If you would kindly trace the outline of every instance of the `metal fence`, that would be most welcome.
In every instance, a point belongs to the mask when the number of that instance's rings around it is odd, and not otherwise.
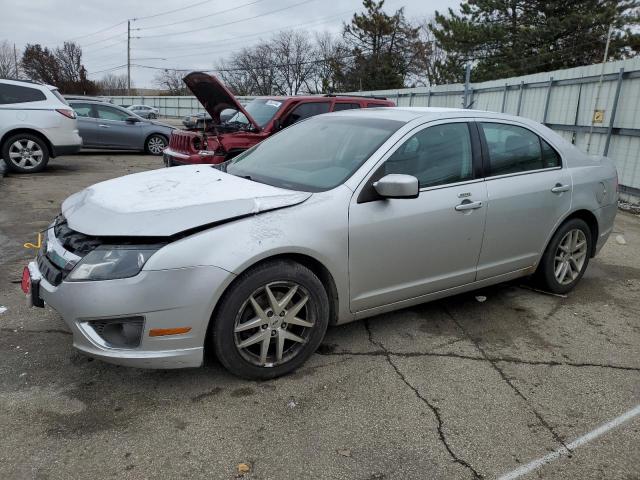
[[[640,200],[640,58],[626,60],[588,66],[472,84],[457,84],[394,90],[358,92],[352,94],[384,95],[395,102],[399,106],[462,107],[514,114],[529,118],[545,124],[556,131],[583,151],[596,155],[608,155],[616,162],[622,192]],[[202,111],[202,107],[194,97],[145,97],[113,97],[114,103],[125,105],[139,103],[159,107],[163,116],[180,116]]]

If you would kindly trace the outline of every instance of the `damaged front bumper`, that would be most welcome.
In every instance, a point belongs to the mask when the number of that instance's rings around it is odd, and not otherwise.
[[[39,278],[39,297],[60,314],[72,332],[74,347],[91,356],[114,364],[146,368],[172,368],[197,367],[202,364],[207,327],[214,306],[210,300],[213,287],[226,281],[229,273],[216,267],[198,267],[152,271],[143,271],[137,276],[124,279],[101,281],[71,282],[63,281],[55,287],[43,277],[36,262],[30,262],[29,271]],[[119,347],[114,345],[101,329],[103,324],[115,323],[136,328],[130,347]],[[151,336],[151,330],[173,329],[177,327],[189,327],[188,333],[164,336]]]

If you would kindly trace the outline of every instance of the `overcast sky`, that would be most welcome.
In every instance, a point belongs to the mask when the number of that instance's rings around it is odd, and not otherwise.
[[[152,1],[134,0],[38,0],[20,1],[0,0],[0,40],[5,39],[21,48],[28,43],[38,43],[51,47],[59,46],[66,40],[74,40],[83,47],[83,61],[92,79],[98,79],[108,71],[118,74],[126,74],[126,59],[127,19],[131,19],[132,39],[132,63],[154,67],[209,70],[221,59],[243,47],[251,45],[284,29],[299,29],[309,33],[326,31],[339,34],[345,20],[350,19],[354,12],[362,10],[362,0],[156,0]],[[451,7],[457,10],[460,0],[386,0],[385,9],[390,12],[404,6],[407,19],[431,18],[437,8],[441,12]],[[140,67],[132,67],[132,83],[139,87],[153,87],[154,70]]]

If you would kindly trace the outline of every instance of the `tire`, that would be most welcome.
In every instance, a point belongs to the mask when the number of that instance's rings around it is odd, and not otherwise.
[[[542,258],[535,278],[540,287],[554,293],[563,294],[572,290],[581,279],[588,265],[592,250],[592,236],[589,227],[583,220],[574,218],[561,225],[553,236]]]
[[[162,155],[162,151],[168,146],[168,139],[164,135],[158,134],[151,134],[147,139],[145,143],[145,153],[152,155]]]
[[[5,160],[8,169],[15,172],[22,173],[34,173],[42,171],[46,166],[49,160],[49,151],[45,142],[40,138],[31,134],[24,133],[11,136],[5,142],[2,147],[2,156]]]
[[[287,374],[299,368],[319,346],[326,332],[329,316],[328,298],[324,286],[315,274],[304,266],[294,262],[281,260],[262,264],[240,275],[224,295],[216,315],[211,331],[211,341],[217,358],[228,371],[240,377],[256,380],[266,380]],[[272,299],[268,298],[271,291]]]

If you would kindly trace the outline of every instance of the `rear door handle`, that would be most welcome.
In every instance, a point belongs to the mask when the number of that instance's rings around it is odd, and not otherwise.
[[[465,211],[470,210],[482,208],[483,204],[481,201],[472,202],[467,200],[462,203],[456,206],[455,209],[457,211]]]
[[[102,128],[111,128],[107,125],[103,124],[99,124],[99,127]]]
[[[556,184],[551,190],[551,192],[556,193],[560,193],[569,191],[571,187],[568,185]]]

